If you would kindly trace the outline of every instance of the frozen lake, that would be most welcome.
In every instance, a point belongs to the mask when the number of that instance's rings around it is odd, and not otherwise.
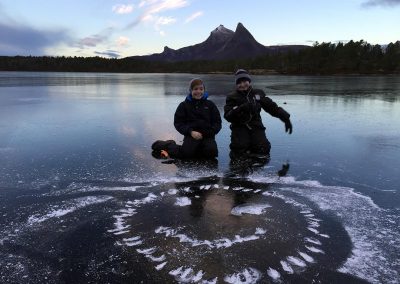
[[[234,88],[234,77],[225,75],[50,73],[0,72],[0,282],[37,283],[120,283],[262,283],[275,282],[310,283],[314,281],[324,283],[398,283],[400,266],[400,76],[384,76],[311,77],[305,76],[253,76],[253,86],[260,89],[291,114],[293,135],[286,135],[283,123],[267,114],[262,115],[272,147],[270,163],[260,167],[232,166],[229,159],[230,128],[226,120],[217,138],[219,153],[218,163],[183,163],[163,164],[151,156],[150,144],[157,139],[182,141],[182,136],[173,128],[173,116],[176,108],[186,95],[189,81],[199,76],[205,81],[207,91],[222,113],[226,95]],[[284,177],[277,175],[283,166],[289,169]]]

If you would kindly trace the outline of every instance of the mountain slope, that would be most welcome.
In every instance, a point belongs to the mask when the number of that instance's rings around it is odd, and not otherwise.
[[[166,46],[162,53],[155,54],[144,56],[134,56],[129,58],[141,59],[151,61],[174,62],[181,61],[204,60],[221,60],[239,58],[251,58],[269,53],[282,51],[297,50],[307,47],[305,46],[278,46],[268,47],[260,44],[244,26],[240,23],[238,23],[235,32],[226,28],[222,25],[219,26],[211,32],[209,37],[203,42],[198,44],[174,50]]]

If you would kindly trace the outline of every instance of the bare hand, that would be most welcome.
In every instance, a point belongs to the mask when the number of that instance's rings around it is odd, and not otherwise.
[[[201,140],[203,137],[201,133],[196,131],[192,131],[191,134],[192,137],[197,140]]]

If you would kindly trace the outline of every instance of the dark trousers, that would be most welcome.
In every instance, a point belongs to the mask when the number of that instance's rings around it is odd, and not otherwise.
[[[190,136],[184,136],[184,140],[182,145],[174,145],[168,149],[169,154],[174,158],[187,159],[210,159],[218,157],[218,150],[216,142],[214,138],[205,138],[198,140],[195,139]]]
[[[236,154],[242,154],[248,151],[252,153],[265,155],[270,153],[271,145],[267,138],[265,134],[265,129],[260,128],[256,128],[250,129],[245,126],[241,127],[237,127],[231,128],[232,132],[231,133],[231,140],[230,149]]]

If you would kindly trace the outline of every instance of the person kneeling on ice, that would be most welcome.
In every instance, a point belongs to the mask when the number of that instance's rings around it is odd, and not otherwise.
[[[251,78],[248,72],[243,69],[238,69],[235,74],[235,78],[236,90],[227,96],[224,108],[224,118],[231,123],[230,127],[232,132],[231,134],[230,153],[231,158],[241,158],[249,155],[258,156],[262,155],[269,156],[271,145],[266,136],[260,113],[262,109],[271,115],[278,118],[285,123],[286,132],[292,134],[292,125],[290,119],[290,114],[280,107],[273,101],[260,89],[253,89],[251,85]]]
[[[184,101],[179,104],[175,113],[174,120],[175,129],[184,136],[183,145],[178,145],[172,140],[162,141],[158,140],[152,144],[153,155],[168,158],[168,157],[182,159],[212,159],[218,157],[218,148],[215,140],[215,136],[221,129],[221,116],[216,106],[212,101],[208,100],[208,95],[205,91],[205,85],[201,79],[192,79],[190,83],[189,93]]]

